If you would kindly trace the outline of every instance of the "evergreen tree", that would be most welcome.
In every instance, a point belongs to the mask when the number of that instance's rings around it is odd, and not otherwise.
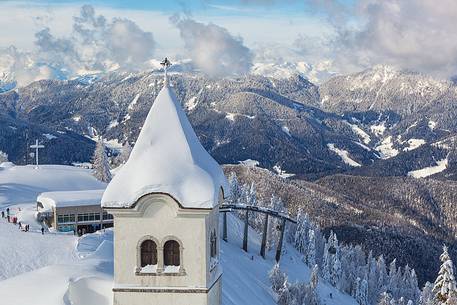
[[[382,255],[378,257],[377,262],[378,278],[378,282],[377,291],[386,291],[387,289],[387,285],[388,277],[386,265],[383,255]]]
[[[269,279],[272,286],[272,290],[277,293],[279,293],[280,289],[283,287],[284,283],[286,280],[286,276],[280,269],[279,264],[275,264],[269,274]]]
[[[342,267],[341,262],[339,258],[339,250],[337,247],[337,251],[335,255],[331,255],[333,256],[333,262],[331,272],[331,284],[338,289],[341,289],[340,284],[342,276]]]
[[[229,187],[230,193],[228,197],[228,202],[231,204],[235,204],[239,203],[242,195],[242,190],[240,186],[235,172],[231,172],[229,178]]]
[[[368,289],[369,293],[368,295],[368,299],[371,304],[375,304],[379,296],[380,291],[378,289],[379,274],[378,273],[378,266],[376,260],[373,256],[372,251],[370,251],[368,257],[367,261],[368,279]]]
[[[297,224],[294,236],[294,245],[297,250],[298,251],[303,254],[305,254],[305,262],[307,261],[306,257],[306,253],[308,245],[307,246],[308,240],[309,220],[307,216],[302,214],[300,209],[297,216]]]
[[[0,164],[4,162],[8,162],[8,154],[4,153],[6,152],[0,151]]]
[[[330,274],[331,258],[329,252],[329,246],[328,242],[326,242],[324,248],[323,264],[322,275],[324,279],[325,280],[329,282],[330,282]]]
[[[102,139],[100,138],[96,145],[96,147],[93,158],[93,175],[99,180],[107,183],[111,181],[112,177],[110,170],[110,167],[108,162],[108,158],[106,153],[106,149]]]
[[[440,257],[441,265],[439,272],[432,291],[434,295],[434,298],[436,305],[449,304],[448,302],[451,298],[456,292],[456,282],[454,276],[453,269],[453,265],[452,261],[449,256],[447,247],[443,245],[443,252]]]
[[[310,229],[308,233],[308,247],[306,257],[308,266],[313,266],[317,264],[316,259],[316,248],[315,235],[315,231],[312,229]]]
[[[293,298],[290,292],[289,285],[287,279],[286,279],[283,284],[278,293],[278,299],[277,304],[280,305],[291,305],[293,301]]]
[[[398,278],[399,273],[397,268],[396,265],[396,259],[395,259],[390,263],[389,267],[388,284],[388,289],[389,289],[391,293],[393,298],[397,298],[398,296],[398,288],[400,284],[399,277]]]
[[[368,305],[368,284],[366,279],[361,280],[360,278],[357,278],[356,283],[356,287],[355,298],[359,305]]]
[[[430,282],[426,282],[424,287],[421,293],[419,301],[419,305],[433,305],[434,296],[433,293],[433,286]]]
[[[315,265],[314,265],[310,279],[310,286],[313,290],[317,289],[319,279],[318,276],[319,272],[319,268],[317,264]]]
[[[383,292],[377,304],[378,305],[391,305],[391,303],[392,299],[390,294],[386,292]]]
[[[280,233],[281,220],[275,217],[269,222],[268,235],[268,246],[270,247],[276,243],[279,239]],[[281,198],[274,195],[272,195],[270,201],[270,208],[274,210],[275,211],[282,213],[287,213],[287,211]]]
[[[127,142],[123,145],[119,159],[121,165],[127,162],[130,156],[132,149],[131,144],[130,146],[129,142]]]

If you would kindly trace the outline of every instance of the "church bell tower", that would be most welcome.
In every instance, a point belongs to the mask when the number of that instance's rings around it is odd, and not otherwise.
[[[102,206],[114,216],[114,285],[113,289],[115,305],[220,305],[222,270],[219,265],[219,206],[223,201],[227,183],[221,167],[217,163],[206,151],[200,143],[167,78],[166,71],[171,64],[166,58],[162,63],[165,69],[164,84],[151,108],[129,159],[110,182],[102,198]]]

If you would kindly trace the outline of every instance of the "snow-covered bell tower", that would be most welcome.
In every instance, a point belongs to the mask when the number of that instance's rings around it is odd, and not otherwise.
[[[102,206],[110,213],[114,215],[114,285],[113,289],[115,305],[219,305],[221,301],[221,284],[222,270],[219,265],[219,243],[218,208],[223,199],[227,183],[221,168],[201,145],[171,87],[166,78],[163,87],[152,105],[129,159],[110,182],[102,198]]]

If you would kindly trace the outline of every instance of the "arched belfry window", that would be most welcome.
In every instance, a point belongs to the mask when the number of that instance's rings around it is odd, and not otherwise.
[[[141,267],[144,267],[148,265],[157,265],[157,246],[155,242],[149,239],[144,241],[141,244],[140,250],[141,254]]]
[[[168,240],[164,245],[163,252],[164,250],[164,265],[167,266],[180,266],[180,246],[178,242],[174,240]]]
[[[215,231],[214,229],[211,233],[210,238],[210,253],[211,257],[216,257],[217,255],[217,236]]]

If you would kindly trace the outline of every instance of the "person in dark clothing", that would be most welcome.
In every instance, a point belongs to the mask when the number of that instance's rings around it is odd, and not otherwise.
[[[22,229],[22,225],[20,220],[18,223],[19,229]]]
[[[7,207],[6,212],[7,216],[11,215],[10,214],[10,209],[8,208]]]
[[[41,231],[42,235],[44,235],[44,228],[42,226]]]
[[[10,222],[10,217],[11,216],[7,215],[7,221]]]
[[[1,217],[4,218],[5,218],[5,214],[4,211],[1,211]]]

